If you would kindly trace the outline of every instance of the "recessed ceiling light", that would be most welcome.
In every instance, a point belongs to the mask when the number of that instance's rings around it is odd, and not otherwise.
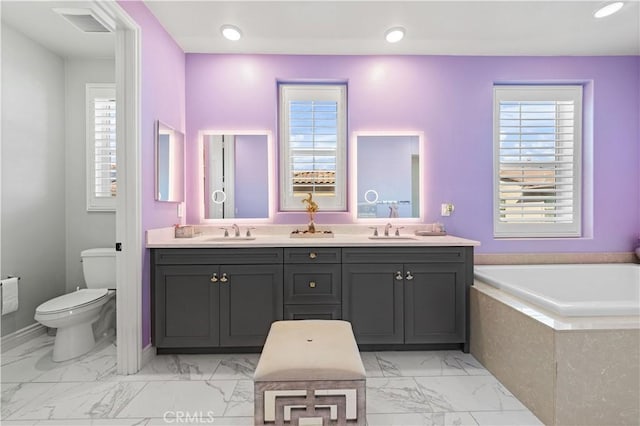
[[[620,1],[616,1],[605,4],[596,10],[593,14],[595,18],[603,18],[611,15],[617,12],[624,6],[624,2]]]
[[[235,26],[231,25],[223,25],[221,28],[221,32],[223,36],[227,39],[232,41],[236,41],[240,39],[242,36],[240,29]]]
[[[391,43],[395,43],[403,39],[405,34],[405,29],[402,27],[395,27],[386,31],[385,36],[387,42]]]

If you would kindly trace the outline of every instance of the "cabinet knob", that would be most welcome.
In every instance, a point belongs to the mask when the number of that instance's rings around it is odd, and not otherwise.
[[[214,283],[218,282],[218,280],[217,273],[214,273],[210,279],[211,282]]]
[[[317,253],[313,252],[310,252],[309,254],[309,258],[312,259],[318,258],[317,257]]]
[[[413,280],[414,277],[413,276],[411,272],[412,271],[407,271],[406,276],[406,280]]]
[[[395,279],[399,281],[402,281],[403,279],[402,272],[400,271],[396,271]]]
[[[224,283],[228,282],[228,278],[226,273],[223,273],[221,279],[220,277],[220,282]]]
[[[309,281],[309,286],[310,288],[314,288],[316,287],[316,283],[315,281],[311,281],[310,283]]]

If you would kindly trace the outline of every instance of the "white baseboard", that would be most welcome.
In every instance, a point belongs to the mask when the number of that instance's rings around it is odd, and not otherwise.
[[[144,348],[143,348],[141,356],[140,370],[141,369],[155,358],[156,354],[156,348],[150,344],[149,345]]]
[[[2,337],[1,342],[1,351],[4,352],[14,348],[21,344],[26,342],[42,334],[46,334],[47,328],[39,323],[35,323]]]

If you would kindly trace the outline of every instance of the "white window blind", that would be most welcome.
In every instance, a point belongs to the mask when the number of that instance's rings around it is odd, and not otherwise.
[[[346,210],[346,85],[302,85],[280,84],[280,117],[281,179],[281,210],[303,210],[304,206],[300,201],[310,192],[321,209],[332,210]]]
[[[115,198],[117,191],[116,160],[116,113],[115,86],[111,84],[86,84],[86,98],[87,118],[86,122],[87,140],[87,211],[115,211]]]
[[[581,231],[581,194],[582,86],[495,86],[494,91],[494,235],[498,237],[536,237],[579,236]]]

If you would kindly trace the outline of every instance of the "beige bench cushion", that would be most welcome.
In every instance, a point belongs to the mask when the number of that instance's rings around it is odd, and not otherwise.
[[[350,323],[346,321],[334,320],[293,320],[274,322],[271,327],[254,375],[254,381],[302,381],[325,380],[358,380],[365,379],[366,375]]]

